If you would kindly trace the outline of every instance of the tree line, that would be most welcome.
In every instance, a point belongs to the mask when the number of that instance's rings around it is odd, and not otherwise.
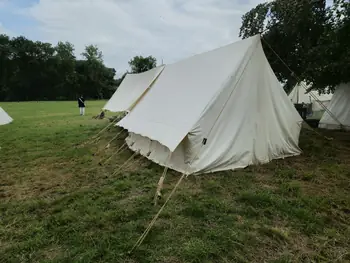
[[[263,46],[266,55],[276,75],[281,82],[285,83],[285,88],[288,92],[295,84],[299,80],[305,81],[313,87],[311,88],[322,92],[326,92],[333,91],[336,86],[343,82],[348,83],[350,80],[350,5],[349,0],[335,0],[331,3],[327,5],[325,0],[274,0],[276,1],[262,3],[258,5],[243,16],[240,31],[240,37],[245,38],[261,33]]]
[[[81,59],[77,59],[74,53],[74,45],[68,42],[60,42],[55,45],[39,41],[33,41],[21,36],[12,38],[1,33],[0,38],[0,101],[21,101],[44,100],[72,100],[83,94],[88,99],[105,99],[110,98],[123,79],[125,75],[118,79],[115,78],[116,72],[114,68],[106,67],[103,60],[103,55],[97,46],[91,45],[86,46]],[[136,73],[144,71],[156,66],[156,60],[152,57],[146,57],[136,56],[128,62],[131,68],[130,73]]]
[[[263,47],[268,60],[278,79],[283,83],[287,92],[300,80],[305,81],[315,89],[321,92],[333,91],[336,86],[343,82],[350,82],[350,5],[349,0],[334,0],[332,4],[326,6],[326,0],[276,0],[259,4],[243,16],[239,36],[245,38],[261,33]],[[68,42],[60,42],[55,46],[49,43],[30,40],[22,36],[11,38],[6,35],[0,35],[0,101],[33,100],[71,100],[80,95],[93,99],[109,98],[120,84],[127,73],[139,73],[150,69],[156,66],[157,62],[155,58],[151,56],[147,57],[137,56],[129,61],[130,71],[123,74],[119,79],[115,78],[116,70],[105,66],[102,53],[97,46],[89,45],[82,54],[82,59],[77,59],[74,54],[74,46]]]

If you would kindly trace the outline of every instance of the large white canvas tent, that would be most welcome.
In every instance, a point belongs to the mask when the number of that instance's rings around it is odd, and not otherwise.
[[[302,119],[284,91],[273,72],[264,54],[261,43],[260,35],[252,37],[166,66],[149,91],[133,109],[130,113],[116,124],[130,131],[126,140],[129,147],[157,163],[186,174],[211,172],[245,167],[252,164],[266,163],[274,159],[297,155],[301,152],[298,146],[298,142]]]
[[[4,111],[6,110],[2,110],[4,109],[0,107],[0,125],[3,125],[11,123],[14,120]]]
[[[319,123],[319,128],[332,129],[340,129],[341,127],[345,129],[350,130],[350,109],[349,105],[350,99],[350,83],[343,83],[337,87],[330,103],[327,111],[323,115]]]
[[[128,111],[137,103],[140,98],[146,94],[148,90],[151,85],[161,72],[165,66],[160,66],[147,71],[142,73],[134,74],[127,74],[119,87],[110,99],[103,108],[104,109],[113,112],[119,112]]]
[[[298,83],[293,89],[288,96],[291,101],[295,104],[303,103],[312,105],[312,111],[314,112],[318,111],[325,110],[325,107],[328,108],[331,99],[333,95],[334,94],[319,94],[318,91],[313,91],[307,92],[305,88],[306,87],[306,83],[302,82],[303,83]]]

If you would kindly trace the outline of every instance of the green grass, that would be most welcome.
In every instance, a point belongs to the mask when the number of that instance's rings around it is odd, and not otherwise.
[[[76,147],[103,128],[108,122],[104,120],[92,120],[91,116],[98,113],[104,102],[88,102],[87,116],[80,116],[75,102],[51,102],[5,103],[0,104],[15,120],[12,124],[0,127],[0,262],[167,262],[171,263],[196,262],[350,262],[350,133],[320,131],[335,140],[328,141],[312,132],[303,130],[300,145],[304,151],[301,156],[274,161],[266,165],[251,167],[245,169],[197,176],[190,176],[184,180],[141,246],[130,255],[128,253],[164,201],[160,200],[158,208],[153,205],[153,198],[162,168],[138,156],[130,166],[122,169],[120,174],[112,176],[116,168],[133,154],[127,149],[104,166],[97,165],[100,160],[109,156],[123,143],[123,138],[113,142],[110,148],[93,157],[117,132],[115,128],[105,132],[98,143],[81,147]],[[163,192],[165,198],[181,175],[169,170]]]

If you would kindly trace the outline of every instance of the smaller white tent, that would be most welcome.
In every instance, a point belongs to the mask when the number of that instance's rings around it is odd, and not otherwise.
[[[310,104],[312,105],[312,111],[318,111],[325,110],[324,108],[325,107],[328,108],[331,99],[333,95],[334,94],[319,94],[318,91],[313,91],[307,92],[305,88],[305,87],[310,88],[303,82],[301,82],[296,85],[293,89],[288,96],[291,101],[295,104],[301,103]],[[324,106],[324,107],[320,104],[320,101]]]
[[[102,109],[107,110],[113,112],[122,112],[130,110],[139,100],[143,96],[147,93],[148,90],[154,81],[163,70],[164,66],[160,66],[147,71],[142,73],[134,74],[127,74],[119,87],[110,99]]]
[[[0,125],[3,125],[11,123],[14,120],[4,111],[6,110],[3,110],[0,106]]]
[[[340,129],[343,125],[343,129],[350,130],[350,109],[349,105],[350,101],[350,83],[343,83],[337,87],[330,103],[327,111],[323,115],[319,123],[319,128],[332,129]]]

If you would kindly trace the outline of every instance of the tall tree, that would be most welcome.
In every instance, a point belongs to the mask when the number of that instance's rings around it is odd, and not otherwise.
[[[103,57],[102,53],[96,45],[89,45],[85,47],[85,51],[82,54],[83,57],[88,61],[92,62],[92,61],[100,63],[103,63]]]
[[[12,79],[11,83],[13,91],[18,100],[44,99],[46,94],[46,89],[50,88],[50,85],[46,85],[46,81],[51,79],[48,75],[48,70],[51,59],[54,54],[54,49],[50,43],[34,42],[22,36],[11,39],[11,45],[12,53],[10,57],[11,62],[15,65],[14,71],[12,74]]]
[[[68,97],[70,98],[74,97],[77,92],[77,84],[78,86],[77,80],[78,81],[75,68],[76,68],[76,59],[74,53],[74,45],[68,42],[63,42],[59,41],[55,48],[56,50],[56,77],[55,82],[56,80],[55,86],[56,90],[55,95],[56,93],[56,99],[63,99]]]
[[[0,34],[0,100],[5,100],[11,91],[10,88],[10,79],[14,70],[13,67],[14,66],[10,59],[12,53],[11,50],[11,46],[10,39],[7,35]]]
[[[157,59],[152,56],[144,57],[140,56],[136,56],[128,62],[131,69],[131,73],[141,73],[149,70],[155,67],[156,67],[157,61],[155,60]]]
[[[332,91],[336,85],[343,82],[350,82],[350,44],[350,2],[347,0],[337,0],[333,5],[327,9],[327,19],[324,25],[324,31],[317,44],[309,50],[308,65],[305,72],[310,79],[310,81],[316,83],[315,88],[322,92],[326,86]]]
[[[97,46],[90,45],[86,46],[85,50],[82,54],[86,61],[79,61],[79,73],[83,72],[83,76],[81,76],[81,82],[84,83],[84,89],[94,96],[94,98],[100,99],[111,94],[114,90],[109,86],[111,85],[115,86],[115,79],[114,81],[115,70],[105,67],[102,53]],[[84,90],[80,87],[81,94]]]
[[[333,87],[343,81],[347,81],[347,77],[340,74],[340,70],[334,70],[339,67],[348,53],[348,43],[350,35],[347,30],[349,14],[348,12],[349,4],[347,0],[338,0],[330,7],[326,7],[325,0],[301,0],[297,1],[281,0],[274,0],[276,1],[260,4],[245,14],[242,18],[242,25],[240,31],[240,36],[244,38],[260,33],[263,35],[263,44],[266,55],[271,65],[279,80],[286,83],[286,87],[290,88],[296,83],[296,75],[301,79],[313,84],[313,88],[324,91],[326,87]],[[286,64],[294,72],[294,76],[286,66]],[[349,65],[343,69],[349,73]],[[333,70],[329,70],[331,66],[328,65],[332,65]],[[340,12],[340,18],[336,16]]]

